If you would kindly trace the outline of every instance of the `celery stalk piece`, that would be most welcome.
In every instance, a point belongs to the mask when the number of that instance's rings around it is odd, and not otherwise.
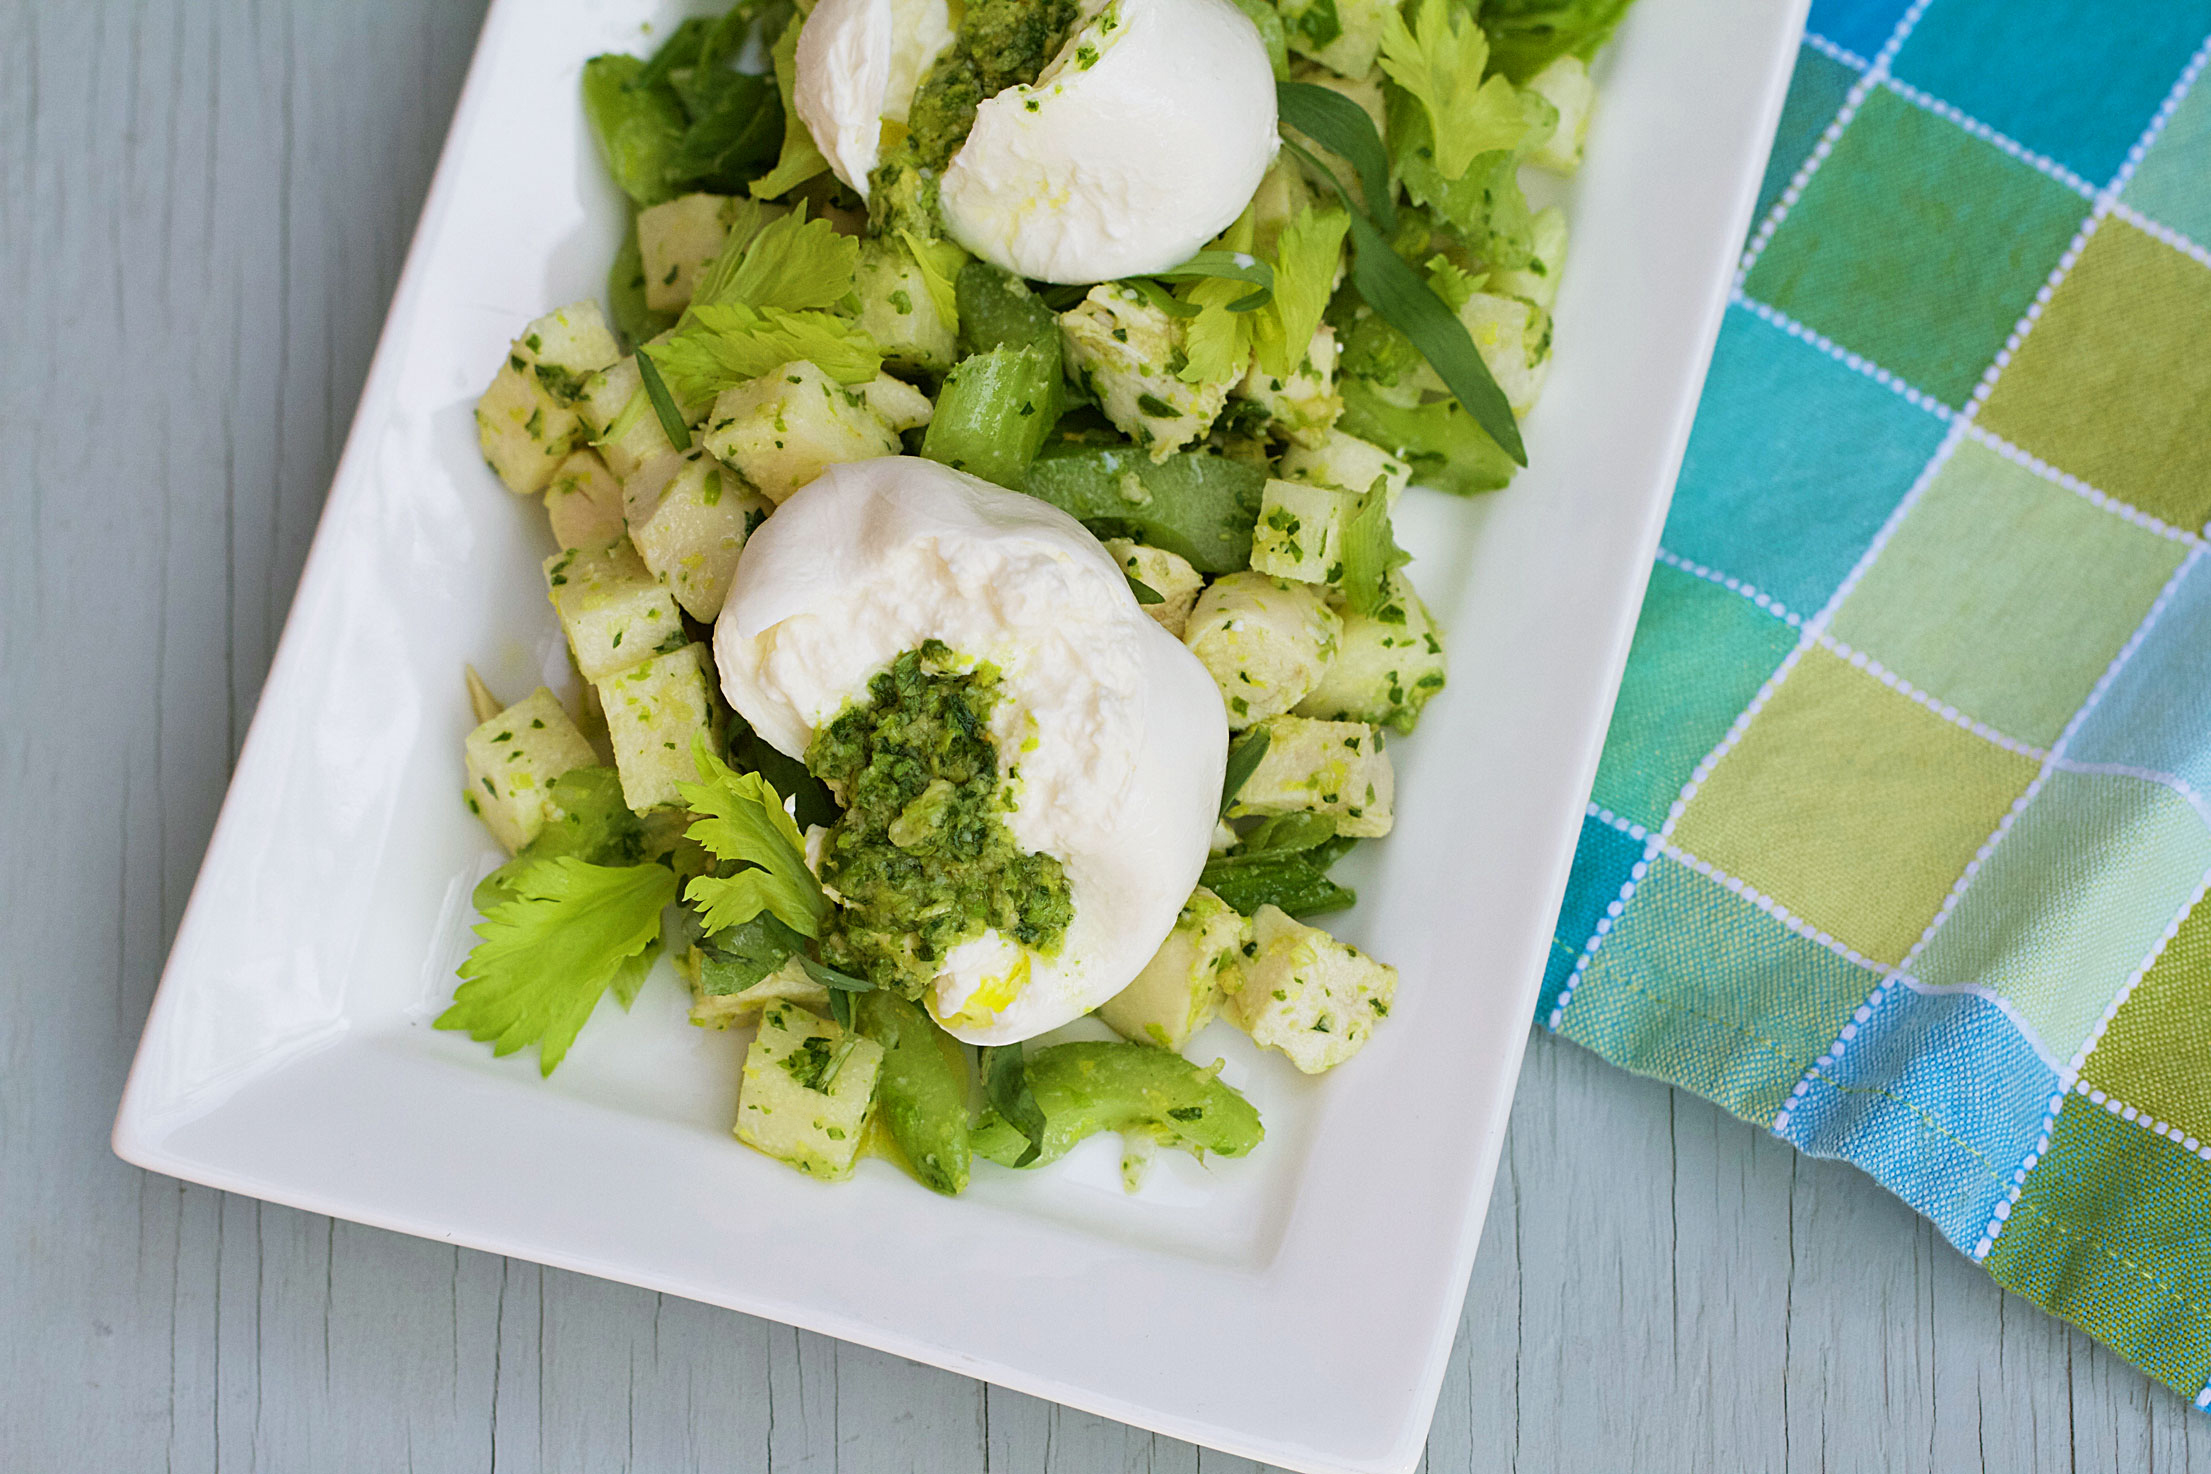
[[[946,379],[923,441],[922,456],[1015,490],[1057,419],[1060,364],[1057,350],[1033,345],[1024,347],[1001,346],[972,355],[955,366]]]

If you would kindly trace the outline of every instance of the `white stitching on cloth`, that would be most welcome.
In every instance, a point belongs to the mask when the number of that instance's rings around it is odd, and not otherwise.
[[[2211,828],[2211,795],[2207,795],[2176,774],[2127,764],[2083,761],[2061,756],[2055,764],[2060,770],[2085,775],[2103,775],[2135,778],[2169,788],[2196,810],[2207,826]]]
[[[1960,711],[1956,707],[1917,687],[1865,653],[1822,631],[1814,637],[1819,645],[1945,720],[2001,748],[2039,761],[2048,758],[2047,750],[2011,737]]]
[[[2051,1096],[2035,1146],[2029,1150],[2015,1169],[2005,1196],[1996,1206],[1982,1236],[1969,1255],[1977,1263],[1984,1263],[2015,1207],[2029,1175],[2049,1149],[2051,1135],[2064,1100],[2064,1092],[2062,1088]]]
[[[1592,801],[1587,805],[1586,814],[1646,845],[1645,858],[1632,869],[1631,876],[1587,943],[1546,1025],[1556,1033],[1573,993],[1602,942],[1647,874],[1652,860],[1662,855],[1714,881],[1780,922],[1790,932],[1887,981],[1894,977],[1896,970],[1867,957],[1793,913],[1785,905],[1714,864]]]
[[[1873,86],[1886,84],[1896,95],[1936,113],[2078,192],[2089,194],[2085,181],[1937,99],[1888,77],[1886,69],[1928,2],[1915,0],[1880,53],[1869,63],[1818,35],[1806,37],[1812,48],[1864,73],[1743,254],[1732,300],[1904,396],[1908,402],[1953,423],[1953,428],[1825,607],[1807,622],[1733,577],[1662,550],[1662,561],[1741,593],[1804,630],[1804,635],[1684,786],[1656,835],[1591,803],[1589,813],[1647,843],[1645,857],[1585,948],[1549,1023],[1557,1030],[1574,987],[1657,853],[1666,853],[1758,904],[1797,933],[1883,975],[1827,1052],[1801,1080],[1771,1126],[1778,1135],[1786,1130],[1794,1103],[1804,1095],[1820,1070],[1834,1065],[1891,985],[1900,982],[1921,992],[1970,991],[1991,999],[2008,1014],[2030,1046],[2048,1060],[2048,1049],[2006,1001],[1978,984],[1930,986],[1909,975],[1908,964],[1927,944],[1984,860],[2052,771],[2110,772],[2160,783],[2177,791],[2211,824],[2211,804],[2178,776],[2114,764],[2089,764],[2066,759],[2064,749],[2144,637],[2204,547],[2211,523],[2199,535],[2175,528],[2043,462],[1971,422],[2105,215],[2111,213],[2209,266],[2211,251],[2119,202],[2117,198],[2211,56],[2211,37],[2196,51],[2110,184],[2091,195],[2094,204],[2057,266],[2016,325],[1963,410],[1956,413],[1882,368],[1742,292],[1742,284],[1759,256]],[[1965,434],[2106,510],[2155,533],[2191,545],[2189,553],[2051,749],[2043,754],[2044,768],[1990,838],[1902,965],[1884,969],[1810,926],[1766,896],[1673,845],[1670,836],[1687,803],[1813,642],[1841,652],[1848,649],[1824,634],[1837,608],[1854,588]],[[2080,1088],[2076,1073],[2139,978],[2151,968],[2166,942],[2162,940],[2111,1006],[2073,1067],[2061,1073],[2061,1090],[2052,1096],[2039,1140],[2014,1171],[2012,1184],[1971,1257],[1984,1261],[2014,1209],[2026,1179],[2045,1152],[2067,1088]],[[2106,1105],[2123,1119],[2138,1120],[2211,1160],[2211,1147],[2121,1104]],[[1988,732],[1980,734],[2032,757],[2038,751]],[[2204,893],[2201,889],[2168,929],[2167,942]],[[2211,1407],[2211,1384],[2195,1399],[2198,1407]],[[1933,699],[1909,689],[1905,693],[1933,707]],[[2098,1104],[2110,1099],[2096,1091]]]
[[[2146,956],[2114,997],[2061,1076],[2061,1084],[2071,1087],[2079,1080],[2087,1062],[2101,1041],[2112,1022],[2140,982],[2152,971],[2168,946],[2176,939],[2185,920],[2211,889],[2211,871],[2207,873],[2189,899],[2176,913]]]
[[[2211,37],[2207,37],[2190,59],[2109,184],[2101,193],[2067,257],[2075,259],[2102,216],[2119,208],[2119,196],[2211,58]],[[2051,763],[2035,781],[2038,788],[2051,769],[2063,761],[2064,751],[2083,718],[2098,701],[2203,550],[2200,540],[2191,550],[2147,614],[2053,748]],[[2038,1148],[2028,1153],[2005,1199],[1999,1204],[1975,1252],[1976,1262],[1985,1261],[2024,1188],[2026,1177],[2047,1147],[2048,1131],[2053,1128],[2061,1100],[2054,1103]],[[1969,422],[1993,389],[1998,376],[2052,294],[2071,260],[2065,260],[2040,293],[1975,392],[1975,402],[1965,408]]]
[[[1886,545],[1894,531],[1953,452],[1961,435],[1955,425],[1823,608],[1803,625],[1804,635],[1759,690],[1714,748],[1700,761],[1670,807],[1660,835],[1669,839],[1690,801],[1721,759],[1739,742],[1751,722],[1793,670]]]
[[[2180,563],[2150,607],[2045,755],[2041,769],[2004,815],[1970,861],[1901,965],[1910,968],[1955,910],[1984,864],[2045,786],[2077,734],[2164,611],[2201,554],[2201,548],[2192,550]]]
[[[1882,79],[1882,85],[1893,94],[1987,142],[2083,197],[2093,199],[2097,192],[2095,186],[2047,156],[2034,151],[1953,105],[1889,75]]]
[[[2177,230],[2151,218],[2123,202],[2114,202],[2110,212],[2137,229],[2170,246],[2206,266],[2211,266],[2211,250]]]
[[[2192,58],[2113,180],[2102,192],[2058,264],[2012,332],[1959,415],[1952,432],[1846,584],[1808,628],[1809,637],[1823,631],[1848,588],[1854,586],[1911,503],[1915,501],[1936,468],[1954,451],[1960,433],[1970,433],[1980,408],[2100,222],[2211,55],[2209,37]],[[1898,967],[1904,973],[1947,919],[1989,855],[2046,782],[2070,740],[2142,640],[2203,548],[2200,541],[2189,553],[2051,749],[2039,774],[2007,813],[1967,867],[1920,938]],[[2047,1148],[2047,1133],[2062,1102],[2062,1094],[2054,1099],[2041,1141],[2015,1173],[2013,1187],[1997,1209],[1974,1257],[1984,1259],[2016,1202],[2028,1172]],[[1777,1114],[1773,1127],[1777,1134],[1786,1129],[1795,1100],[1801,1099],[1820,1070],[1839,1060],[1851,1030],[1847,1030],[1798,1083],[1789,1103]],[[1868,999],[1867,1009],[1880,997],[1888,985],[1886,979]],[[1740,730],[1732,729],[1723,747],[1740,740]],[[1678,802],[1669,820],[1669,831],[1684,806]],[[1769,693],[1763,688],[1754,706],[1761,706]],[[1748,712],[1738,726],[1747,725]]]
[[[1803,38],[1804,44],[1847,67],[1862,72],[1870,66],[1870,62],[1856,53],[1815,32],[1806,31]]]
[[[2159,536],[2193,546],[2204,542],[2200,535],[2171,525],[2048,463],[1976,423],[1968,425],[1968,435],[2007,460],[2081,497],[2101,509]]]
[[[1685,573],[1716,584],[1742,596],[1761,609],[1795,627],[1801,627],[1804,617],[1752,585],[1706,565],[1682,557],[1661,546],[1654,553],[1658,560]]]
[[[1821,164],[1825,161],[1871,90],[1886,76],[1888,66],[1931,0],[1913,0],[1882,48],[1845,95],[1843,103],[1754,234],[1739,263],[1734,285],[1740,287]]]
[[[1608,905],[1606,915],[1599,918],[1592,934],[1586,941],[1546,1023],[1549,1032],[1558,1033],[1574,992],[1616,920],[1623,914],[1637,887],[1647,874],[1657,846],[1643,826],[1630,822],[1591,801],[1586,812],[1635,839],[1646,841],[1645,855],[1631,869],[1629,880],[1623,884],[1617,897]]]
[[[1897,393],[1914,406],[1948,422],[1957,413],[1944,404],[1877,364],[1847,349],[1769,304],[1749,296],[1738,285],[1730,300],[1793,337],[1805,342],[1857,372],[1861,373]]]
[[[2076,1081],[2072,1087],[2073,1092],[2104,1108],[2111,1115],[2169,1140],[2207,1161],[2211,1161],[2211,1144],[2203,1143],[2180,1127],[2164,1122],[2111,1094],[2084,1081]]]

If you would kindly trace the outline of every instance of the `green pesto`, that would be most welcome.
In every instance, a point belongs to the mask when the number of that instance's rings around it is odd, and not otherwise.
[[[847,807],[824,843],[820,879],[844,899],[823,942],[823,961],[914,997],[928,986],[948,951],[990,929],[1041,953],[1056,949],[1073,914],[1070,889],[1058,859],[1019,851],[1004,818],[1013,801],[986,724],[999,697],[997,675],[988,666],[961,672],[949,647],[933,640],[899,658],[870,682],[867,702],[849,707],[817,736],[807,755],[808,770],[846,795]]]
[[[814,1035],[805,1039],[781,1061],[784,1069],[802,1088],[826,1093],[831,1083],[823,1078],[829,1074],[834,1055],[834,1047],[830,1038],[823,1035]]]

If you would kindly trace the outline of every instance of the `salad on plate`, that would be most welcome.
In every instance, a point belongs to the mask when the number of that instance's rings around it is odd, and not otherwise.
[[[543,498],[552,537],[543,575],[580,682],[573,709],[544,686],[510,704],[471,673],[466,800],[509,856],[477,886],[478,941],[437,1024],[555,1068],[607,993],[626,1008],[664,953],[690,983],[693,1025],[745,1031],[736,1138],[813,1176],[840,1180],[875,1153],[939,1192],[960,1193],[980,1159],[1011,1168],[1047,1164],[1093,1133],[1119,1132],[1131,1189],[1158,1147],[1238,1157],[1262,1142],[1258,1111],[1187,1048],[1219,1016],[1307,1075],[1350,1061],[1389,1017],[1398,973],[1312,922],[1356,899],[1329,872],[1351,847],[1389,834],[1397,798],[1385,733],[1409,733],[1447,674],[1443,631],[1413,586],[1391,519],[1409,484],[1461,496],[1503,486],[1526,457],[1517,426],[1543,385],[1567,223],[1523,193],[1522,169],[1573,170],[1593,97],[1587,67],[1627,0],[749,0],[674,28],[649,56],[599,55],[583,68],[583,109],[632,215],[606,291],[526,324],[476,407],[484,458],[513,493]]]

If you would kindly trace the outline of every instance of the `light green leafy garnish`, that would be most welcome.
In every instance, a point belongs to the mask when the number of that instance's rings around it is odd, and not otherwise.
[[[681,326],[652,351],[667,386],[685,403],[709,402],[723,390],[766,373],[786,363],[805,359],[843,383],[865,383],[880,373],[881,351],[852,321],[824,311],[757,308],[740,303],[719,303],[693,309]]]
[[[700,268],[694,282],[690,306],[695,307],[707,305],[723,298],[730,280],[744,260],[748,248],[767,226],[779,217],[780,208],[743,197],[733,197],[722,206],[721,212],[726,231],[723,244],[716,256]]]
[[[675,873],[658,864],[609,867],[563,856],[535,863],[506,881],[513,898],[496,905],[475,928],[481,940],[458,971],[464,981],[434,1027],[467,1031],[477,1042],[492,1042],[494,1055],[504,1056],[534,1042],[539,1046],[541,1075],[552,1073],[609,985],[626,1008],[659,950],[663,908],[676,898]]]
[[[848,315],[856,306],[857,240],[838,232],[826,219],[808,219],[803,209],[769,220],[762,208],[744,201],[721,254],[703,270],[690,307],[674,331],[651,351],[667,386],[685,403],[709,402],[721,391],[794,361],[807,360],[844,383],[865,383],[880,373],[882,352]]]
[[[1427,281],[1432,290],[1456,313],[1485,285],[1486,278],[1468,272],[1438,252],[1426,261]]]
[[[806,938],[819,938],[831,904],[805,863],[803,840],[775,788],[757,773],[739,774],[711,753],[702,738],[694,738],[693,757],[705,782],[677,785],[687,805],[701,817],[685,832],[719,861],[745,866],[728,875],[702,875],[690,880],[684,897],[700,911],[702,928],[710,936],[759,916],[764,910]]]
[[[925,288],[938,315],[950,330],[957,332],[959,316],[956,293],[957,276],[969,257],[963,249],[949,241],[923,238],[911,229],[901,229],[896,234],[920,268]]]
[[[1183,341],[1186,363],[1177,376],[1186,383],[1231,382],[1239,378],[1248,359],[1253,333],[1254,314],[1237,310],[1236,304],[1251,290],[1241,281],[1215,278],[1198,281],[1186,291],[1183,299],[1200,310],[1184,322]]]
[[[1586,61],[1606,41],[1629,7],[1631,0],[1487,0],[1481,7],[1481,21],[1493,44],[1493,59],[1501,72],[1522,83],[1560,56],[1575,55]]]
[[[1177,377],[1190,384],[1239,380],[1248,363],[1255,321],[1273,299],[1274,273],[1271,264],[1250,255],[1255,233],[1255,211],[1250,207],[1209,247],[1180,265],[1157,274],[1159,280],[1188,282],[1176,295],[1184,310],[1170,312],[1183,318],[1182,344],[1186,360]]]
[[[472,897],[477,910],[486,914],[503,901],[512,900],[514,879],[538,863],[567,855],[601,866],[635,865],[645,859],[645,835],[642,823],[624,801],[615,768],[594,766],[574,769],[554,779],[548,791],[553,813],[542,832],[513,858],[479,882]]]
[[[1379,482],[1366,493],[1346,525],[1342,545],[1342,587],[1347,603],[1358,613],[1369,616],[1377,614],[1388,601],[1387,574],[1410,559],[1395,543],[1389,515],[1387,490]]]
[[[1164,281],[1214,281],[1246,283],[1248,289],[1234,294],[1226,303],[1229,312],[1250,313],[1266,306],[1273,296],[1274,274],[1270,264],[1250,254],[1255,231],[1254,212],[1250,207],[1217,241],[1214,247],[1199,252],[1180,265],[1153,274]]]
[[[1419,100],[1430,119],[1437,168],[1447,180],[1462,177],[1477,154],[1519,146],[1528,128],[1513,84],[1501,75],[1482,80],[1490,49],[1489,40],[1467,10],[1447,0],[1422,0],[1411,28],[1396,8],[1386,9],[1379,64],[1392,81]]]
[[[808,219],[803,208],[771,222],[748,242],[735,268],[725,280],[716,283],[713,303],[739,303],[757,308],[824,309],[844,305],[854,296],[859,240],[839,233],[827,219]]]
[[[1277,240],[1273,299],[1267,311],[1258,314],[1254,327],[1254,343],[1260,368],[1274,378],[1289,379],[1298,369],[1333,293],[1349,216],[1341,209],[1317,210],[1307,207],[1283,227]]]

